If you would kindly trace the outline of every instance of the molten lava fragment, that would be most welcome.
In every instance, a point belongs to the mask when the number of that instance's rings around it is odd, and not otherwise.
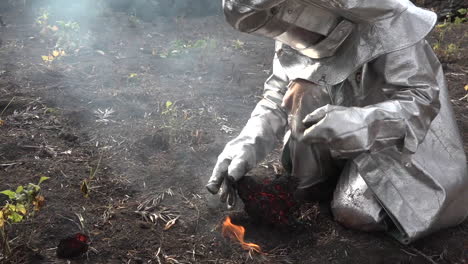
[[[294,215],[298,208],[298,202],[293,195],[296,189],[297,181],[291,177],[274,175],[261,175],[255,175],[243,177],[238,183],[237,189],[239,196],[243,202],[245,207],[245,210],[251,218],[255,221],[280,227],[292,226],[296,223]]]
[[[87,252],[89,245],[88,246],[89,239],[86,235],[79,233],[78,233],[74,235],[60,240],[59,244],[57,248],[57,256],[61,258],[74,258],[79,257]]]
[[[228,216],[223,223],[222,230],[222,232],[223,236],[228,237],[239,242],[244,250],[254,251],[262,254],[261,248],[259,245],[252,243],[248,243],[244,241],[245,229],[243,226],[236,225],[231,222],[231,218]]]

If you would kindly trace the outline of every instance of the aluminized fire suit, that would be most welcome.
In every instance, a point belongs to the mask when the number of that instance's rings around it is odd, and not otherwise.
[[[409,243],[434,231],[461,223],[468,216],[468,179],[466,158],[448,95],[442,67],[425,38],[436,22],[436,14],[414,6],[410,1],[402,0],[224,0],[223,5],[227,21],[238,30],[275,39],[276,45],[272,75],[265,83],[264,98],[257,105],[240,135],[228,143],[219,157],[207,187],[210,192],[217,193],[221,186],[222,199],[233,199],[231,183],[241,178],[273,149],[277,139],[287,129],[283,154],[283,165],[296,177],[300,179],[299,189],[306,190],[330,179],[340,167],[331,205],[335,219],[346,226],[363,230],[385,230],[403,243]]]

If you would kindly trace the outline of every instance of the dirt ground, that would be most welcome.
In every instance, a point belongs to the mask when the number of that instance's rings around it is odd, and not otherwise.
[[[465,263],[468,258],[468,222],[425,238],[409,246],[403,246],[384,234],[364,233],[348,230],[334,222],[326,205],[310,204],[307,223],[294,229],[281,230],[253,224],[241,210],[227,211],[205,192],[204,185],[224,144],[239,132],[262,93],[262,84],[270,73],[273,50],[272,41],[241,34],[230,28],[221,16],[191,18],[183,17],[160,17],[150,23],[142,22],[127,14],[106,10],[96,16],[74,18],[81,26],[81,41],[63,55],[45,62],[41,56],[51,54],[60,37],[50,28],[38,25],[39,8],[32,9],[17,7],[1,13],[5,25],[0,28],[0,112],[5,109],[0,118],[6,122],[0,127],[0,190],[14,189],[19,185],[35,182],[43,175],[51,178],[41,186],[47,204],[32,218],[8,227],[14,255],[6,263],[71,263],[54,256],[60,239],[80,231],[76,213],[82,215],[86,233],[90,235],[92,251],[72,263]],[[429,39],[435,45],[445,69],[454,108],[467,151],[468,144],[468,99],[460,100],[466,93],[464,86],[468,84],[467,24],[438,26]],[[246,240],[261,245],[265,255],[249,254],[237,244],[222,237],[219,224],[230,214],[234,222],[247,227]],[[264,164],[266,173],[272,173],[276,157],[272,157]],[[68,19],[52,12],[47,22],[51,27],[55,21]],[[88,180],[89,197],[85,197],[80,187],[84,179]],[[89,176],[97,168],[94,178]]]

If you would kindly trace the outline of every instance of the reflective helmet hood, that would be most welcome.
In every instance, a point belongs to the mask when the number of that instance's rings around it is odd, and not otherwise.
[[[276,47],[276,54],[283,68],[290,79],[302,78],[318,84],[327,84],[332,85],[342,82],[351,74],[367,62],[381,55],[402,49],[413,45],[425,38],[435,25],[437,18],[435,13],[415,6],[408,0],[257,0],[223,0],[224,13],[228,22],[235,28],[243,32],[258,34],[277,40]]]
[[[317,5],[308,3],[304,3],[299,0],[281,1],[270,1],[268,5],[262,5],[259,3],[252,5],[246,5],[241,1],[229,0],[225,0],[223,4],[225,15],[228,22],[235,28],[242,32],[251,33],[277,40],[293,48],[302,54],[311,58],[318,59],[333,56],[336,51],[339,47],[349,35],[353,28],[353,23]]]

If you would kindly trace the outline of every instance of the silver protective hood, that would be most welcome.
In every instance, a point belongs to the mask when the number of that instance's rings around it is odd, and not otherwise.
[[[431,31],[437,20],[436,14],[432,12],[415,6],[407,0],[303,0],[311,4],[319,5],[328,10],[335,13],[356,24],[355,28],[350,35],[344,42],[333,57],[318,59],[314,59],[303,55],[288,46],[278,42],[276,48],[280,62],[290,78],[305,78],[313,83],[334,85],[342,82],[364,64],[382,55],[409,47],[421,41]]]
[[[306,56],[317,59],[333,56],[337,50],[352,31],[354,26],[351,22],[319,6],[308,3],[304,3],[299,0],[263,1],[247,1],[225,0],[223,6],[227,21],[235,28],[242,32],[250,33],[274,39],[279,41],[293,48],[300,53]]]
[[[411,46],[423,39],[431,31],[437,19],[436,13],[416,7],[408,0],[256,0],[223,0],[223,6],[225,15],[228,22],[235,28],[243,32],[252,33],[268,37],[277,40],[276,50],[280,63],[291,79],[304,78],[314,83],[334,85],[343,81],[352,73],[364,64],[379,56]]]

